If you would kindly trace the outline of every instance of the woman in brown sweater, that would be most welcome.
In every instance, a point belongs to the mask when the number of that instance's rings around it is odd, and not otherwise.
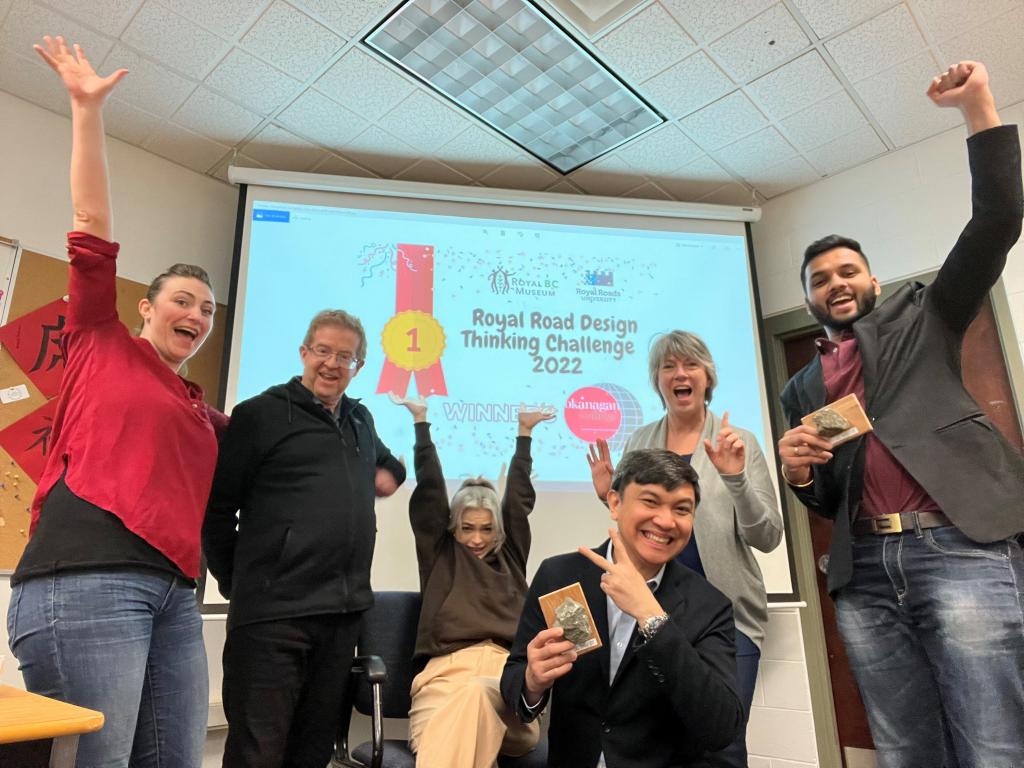
[[[537,498],[531,481],[531,432],[537,424],[554,418],[554,411],[520,411],[515,452],[508,469],[505,494],[500,503],[494,485],[482,478],[466,480],[449,502],[443,472],[428,428],[426,403],[406,400],[401,402],[414,416],[416,440],[414,458],[417,485],[410,500],[410,518],[415,538],[422,596],[415,657],[427,660],[425,669],[413,680],[409,738],[419,768],[491,768],[499,754],[520,755],[535,747],[540,732],[536,723],[521,724],[505,710],[498,685],[527,590],[526,566],[531,540],[528,518]]]

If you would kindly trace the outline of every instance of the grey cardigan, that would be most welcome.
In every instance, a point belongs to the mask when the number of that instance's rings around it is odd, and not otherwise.
[[[701,499],[694,518],[694,530],[707,580],[732,601],[736,628],[747,636],[760,648],[763,641],[768,617],[766,593],[760,569],[750,550],[752,546],[763,552],[771,552],[781,542],[783,526],[779,505],[764,456],[754,435],[746,430],[733,426],[747,447],[745,470],[737,475],[721,476],[704,451],[703,439],[708,438],[713,445],[721,427],[721,419],[708,408],[702,435],[690,460],[699,477]],[[667,447],[667,416],[641,427],[625,442],[624,451]]]

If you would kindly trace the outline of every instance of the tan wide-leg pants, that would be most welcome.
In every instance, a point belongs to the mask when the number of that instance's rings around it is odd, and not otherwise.
[[[539,722],[523,724],[507,711],[499,690],[500,676],[509,652],[495,643],[486,641],[444,656],[433,658],[414,680],[411,688],[412,704],[410,715],[410,746],[417,755],[417,768],[492,768],[499,753],[516,756],[524,754],[537,744],[539,737]]]

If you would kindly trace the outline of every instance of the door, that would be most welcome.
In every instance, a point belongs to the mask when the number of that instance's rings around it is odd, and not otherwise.
[[[1024,450],[1024,440],[994,316],[990,302],[987,298],[984,306],[965,336],[961,360],[965,386],[999,430],[1019,450]],[[874,749],[862,703],[835,622],[834,606],[827,592],[825,576],[819,566],[816,571],[840,747],[846,762],[851,750]],[[824,334],[819,328],[784,340],[787,376],[791,376],[811,360],[816,353],[814,339]],[[811,513],[809,519],[813,552],[816,564],[820,564],[828,551],[832,522]]]

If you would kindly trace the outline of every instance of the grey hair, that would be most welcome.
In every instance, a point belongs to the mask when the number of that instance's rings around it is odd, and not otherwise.
[[[708,380],[705,392],[705,404],[710,404],[714,389],[717,384],[717,370],[712,356],[705,342],[697,335],[688,331],[674,330],[659,336],[651,347],[648,358],[650,383],[665,407],[665,403],[658,386],[658,377],[661,366],[669,357],[681,360],[692,359],[704,368]]]
[[[315,333],[321,326],[332,325],[347,329],[357,334],[359,341],[356,358],[361,361],[365,361],[367,350],[367,343],[365,331],[359,319],[344,310],[336,309],[326,309],[317,313],[313,318],[310,323],[303,342],[304,346],[308,347],[312,344]]]
[[[497,552],[501,547],[506,537],[500,503],[494,484],[482,477],[466,479],[453,496],[450,505],[450,517],[448,529],[453,535],[461,523],[464,512],[470,509],[483,509],[492,513],[496,536],[493,552]]]
[[[642,449],[627,452],[620,461],[614,473],[611,485],[612,490],[621,495],[632,482],[642,485],[658,485],[670,492],[683,484],[691,484],[694,490],[695,508],[700,502],[700,491],[698,474],[690,463],[674,452],[662,449]]]

